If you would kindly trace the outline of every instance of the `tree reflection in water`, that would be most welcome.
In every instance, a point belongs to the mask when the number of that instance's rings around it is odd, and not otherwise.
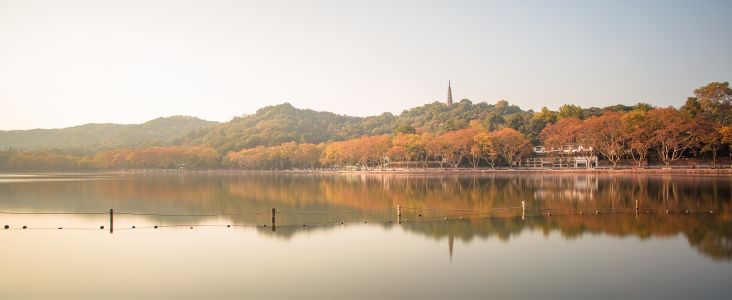
[[[280,230],[258,229],[264,234],[286,238],[300,231],[288,229],[287,225],[333,223],[319,228],[339,227],[341,221],[371,221],[378,226],[391,227],[396,226],[396,205],[404,207],[402,218],[411,220],[400,225],[404,230],[438,239],[447,239],[452,252],[452,239],[468,242],[475,238],[496,237],[505,241],[527,229],[559,233],[566,239],[578,238],[587,233],[599,233],[617,236],[633,236],[643,239],[653,237],[669,237],[681,234],[700,252],[714,259],[732,260],[732,226],[730,217],[732,189],[732,177],[712,177],[585,174],[445,176],[269,174],[246,174],[242,175],[169,175],[92,177],[76,176],[59,181],[0,178],[0,211],[62,211],[103,212],[111,208],[119,212],[173,214],[233,214],[245,212],[262,212],[258,214],[227,215],[216,218],[217,222],[246,225],[261,225],[269,222],[271,208],[276,208],[280,213],[277,220]],[[213,222],[211,217],[203,216],[166,217],[153,215],[144,217],[150,224],[205,224]],[[664,214],[667,209],[702,211],[714,210],[722,213]],[[521,209],[502,209],[520,206],[524,200],[529,208],[525,220],[520,219]],[[641,213],[637,216],[633,213],[636,199],[640,202]],[[549,217],[543,209],[552,209],[562,213]],[[600,215],[591,214],[597,210],[603,211]],[[578,211],[588,212],[579,216]]]

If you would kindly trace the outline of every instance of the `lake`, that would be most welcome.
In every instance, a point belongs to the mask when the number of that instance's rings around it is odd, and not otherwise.
[[[0,226],[9,225],[0,231],[0,299],[489,299],[624,299],[729,299],[732,292],[732,177],[711,177],[587,174],[425,176],[274,174],[36,174],[26,175],[0,174]],[[110,208],[115,212],[110,226]],[[276,210],[273,228],[272,209]]]

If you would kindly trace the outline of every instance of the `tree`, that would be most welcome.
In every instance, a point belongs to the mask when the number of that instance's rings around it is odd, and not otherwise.
[[[542,131],[547,125],[552,124],[557,122],[557,113],[552,111],[543,106],[539,112],[534,113],[529,123],[531,137],[538,137]]]
[[[411,126],[403,124],[401,124],[396,127],[395,126],[394,133],[395,135],[400,133],[405,134],[415,134],[416,132],[415,128]]]
[[[380,169],[386,165],[386,161],[388,156],[388,152],[391,147],[392,143],[391,138],[387,135],[378,136],[372,137],[365,141],[369,144],[370,152],[370,159],[376,163]]]
[[[307,143],[303,144],[299,144],[297,150],[296,161],[296,165],[297,165],[303,168],[315,168],[319,166],[319,159],[321,156],[324,148],[324,144],[317,145]]]
[[[493,144],[493,140],[491,132],[481,131],[474,138],[475,143],[474,147],[477,147],[481,157],[493,168],[494,167],[499,155],[495,148]]]
[[[696,97],[688,97],[685,103],[679,110],[686,113],[693,118],[697,117],[697,116],[702,114],[703,111],[700,103]]]
[[[413,161],[421,159],[422,155],[426,155],[426,151],[424,143],[420,135],[414,134],[407,134],[399,133],[394,138],[392,142],[392,146],[388,153],[390,157],[407,162],[407,169]]]
[[[638,164],[639,168],[644,160],[645,161],[650,150],[654,146],[653,133],[650,127],[648,117],[648,110],[642,109],[636,109],[627,113],[622,117],[623,131],[627,140],[628,152],[632,159]]]
[[[696,97],[704,110],[710,110],[718,106],[732,103],[732,90],[729,86],[729,82],[712,82],[704,86],[699,88],[694,91]]]
[[[583,111],[581,107],[576,105],[568,104],[563,104],[559,109],[558,114],[557,114],[559,119],[566,118],[575,118],[579,119],[582,117],[582,113]]]
[[[426,150],[428,155],[436,160],[439,164],[440,168],[444,168],[445,158],[450,150],[448,143],[444,140],[440,138],[431,138],[426,144]]]
[[[581,127],[581,121],[576,118],[562,118],[557,123],[548,125],[542,130],[539,136],[545,147],[547,147],[552,155],[558,155],[562,160],[567,161],[569,156],[571,156],[573,147],[577,144],[577,139],[578,133]]]
[[[516,163],[520,163],[520,158],[530,152],[530,144],[528,139],[521,133],[511,128],[505,128],[491,133],[491,140],[496,152],[502,156],[510,167]]]
[[[651,139],[654,143],[660,159],[668,166],[674,161],[678,160],[685,150],[697,145],[698,141],[694,131],[694,123],[687,114],[680,112],[673,108],[661,108],[648,111],[648,125],[651,129],[653,134]]]
[[[702,153],[709,152],[712,154],[712,164],[716,164],[716,156],[722,144],[721,135],[718,130],[720,127],[719,123],[705,116],[699,116],[692,121],[693,129],[692,127],[698,143],[701,147],[700,149]]]
[[[447,132],[435,138],[444,140],[448,150],[443,154],[443,158],[454,168],[457,168],[469,154],[474,143],[474,138],[479,130],[473,127]]]
[[[622,126],[622,113],[608,111],[599,116],[594,116],[587,119],[582,122],[578,138],[581,144],[586,147],[590,147],[597,151],[609,160],[615,169],[618,162],[626,152],[626,144],[627,138]]]

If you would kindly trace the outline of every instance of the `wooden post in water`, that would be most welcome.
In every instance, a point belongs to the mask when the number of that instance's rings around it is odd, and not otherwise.
[[[112,209],[110,209],[109,214],[110,220],[110,224],[109,228],[110,230],[110,234],[114,233],[113,232],[113,222],[114,210]]]
[[[272,208],[271,213],[271,223],[272,231],[275,231],[276,224],[275,219],[276,209],[274,208]]]
[[[397,205],[397,218],[398,224],[401,224],[401,206],[399,205]]]
[[[525,220],[526,206],[525,201],[523,200],[521,201],[522,213],[522,221]]]
[[[635,202],[635,210],[638,211],[639,209],[639,200],[636,199]]]

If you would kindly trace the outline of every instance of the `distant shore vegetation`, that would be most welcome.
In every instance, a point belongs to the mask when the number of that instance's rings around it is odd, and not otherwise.
[[[565,104],[556,111],[543,108],[539,111],[525,111],[503,100],[495,104],[475,103],[465,99],[450,106],[437,102],[410,109],[397,116],[387,113],[378,116],[362,118],[295,108],[286,103],[261,109],[254,115],[242,116],[225,123],[209,122],[189,117],[156,120],[140,125],[123,125],[105,124],[101,127],[86,125],[65,129],[0,132],[0,164],[0,170],[22,171],[152,169],[240,169],[251,170],[340,169],[377,170],[390,168],[467,168],[526,167],[527,158],[540,157],[562,162],[578,156],[598,159],[594,166],[608,167],[689,164],[717,164],[722,160],[729,164],[732,144],[732,90],[727,82],[713,82],[695,90],[681,107],[655,107],[642,103],[632,106],[618,105],[601,108]],[[93,128],[93,136],[83,128]]]

